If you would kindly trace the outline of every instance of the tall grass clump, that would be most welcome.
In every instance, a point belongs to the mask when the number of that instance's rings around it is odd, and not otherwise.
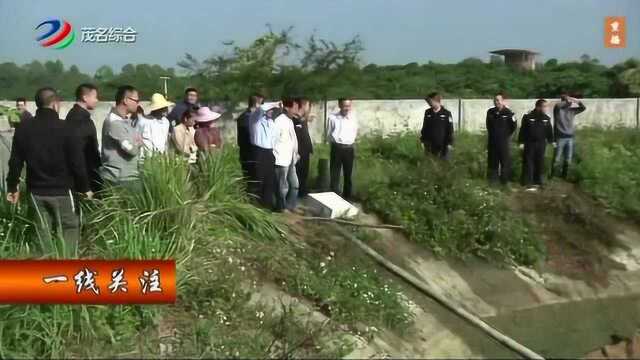
[[[0,200],[0,258],[24,258],[29,256],[34,248],[37,248],[35,227],[29,209],[24,190],[23,192],[18,205],[13,205],[5,200],[6,196],[5,192],[0,192],[1,199]]]
[[[153,156],[145,160],[140,172],[141,189],[137,191],[124,187],[115,187],[104,190],[100,199],[90,204],[88,211],[90,215],[86,233],[90,235],[90,243],[94,245],[98,255],[105,258],[128,258],[135,259],[154,258],[171,258],[184,259],[189,256],[195,233],[195,206],[197,202],[190,179],[191,174],[188,166],[181,157],[169,156]]]
[[[358,169],[356,177],[357,194],[367,207],[380,214],[388,221],[405,227],[411,239],[432,249],[436,254],[463,257],[474,255],[500,262],[532,264],[544,256],[544,245],[534,238],[524,220],[513,216],[505,205],[505,193],[487,186],[485,177],[486,171],[485,146],[483,137],[462,133],[457,136],[455,149],[450,162],[444,162],[424,154],[414,134],[406,133],[387,137],[377,136],[368,137],[360,140],[358,152]]]
[[[575,180],[580,187],[605,203],[618,214],[636,219],[640,218],[640,160],[640,131],[636,129],[616,129],[606,130],[593,128],[579,131],[576,138],[578,159],[575,168]]]

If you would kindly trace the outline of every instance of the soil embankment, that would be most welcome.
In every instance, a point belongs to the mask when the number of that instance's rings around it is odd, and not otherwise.
[[[368,240],[368,244],[391,261],[432,285],[444,296],[458,303],[507,335],[547,357],[579,357],[607,343],[613,334],[632,335],[640,324],[640,229],[634,223],[614,217],[600,204],[569,183],[552,182],[544,191],[533,193],[515,191],[509,195],[509,206],[514,213],[527,218],[549,251],[546,260],[532,268],[511,267],[501,268],[475,258],[462,260],[437,258],[428,250],[410,241],[400,231],[388,229],[374,229],[376,236]],[[395,357],[444,357],[449,356],[514,357],[505,350],[478,341],[478,333],[471,335],[471,330],[460,324],[462,320],[450,314],[443,315],[444,310],[437,304],[414,292],[407,292],[416,306],[416,321],[420,323],[417,336],[399,338],[387,331],[383,331],[365,346],[353,352],[355,357],[389,355]],[[363,213],[357,221],[373,224],[380,223],[378,217]],[[437,341],[436,327],[452,341]],[[340,225],[326,224],[327,228]]]

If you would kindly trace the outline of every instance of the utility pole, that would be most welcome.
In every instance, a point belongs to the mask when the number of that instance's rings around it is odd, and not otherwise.
[[[168,98],[168,87],[167,84],[169,79],[170,81],[171,77],[165,76],[160,76],[160,79],[163,80],[164,86],[164,95],[167,100]]]

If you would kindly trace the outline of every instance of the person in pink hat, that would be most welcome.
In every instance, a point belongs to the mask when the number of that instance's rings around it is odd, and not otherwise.
[[[204,106],[199,108],[195,114],[194,119],[196,124],[195,141],[197,147],[200,152],[207,152],[222,149],[223,144],[220,129],[218,126],[217,121],[223,114],[211,110],[209,107]]]

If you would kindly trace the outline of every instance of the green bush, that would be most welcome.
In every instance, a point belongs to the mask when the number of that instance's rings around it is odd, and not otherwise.
[[[581,188],[604,202],[620,215],[627,216],[637,219],[640,215],[640,160],[640,132],[636,129],[615,129],[605,131],[601,129],[593,128],[579,131],[576,139],[578,159],[574,172],[576,181]]]
[[[444,162],[424,155],[415,134],[406,133],[387,137],[375,136],[361,139],[358,148],[357,194],[368,208],[382,215],[385,220],[405,227],[411,239],[432,249],[436,254],[463,257],[474,255],[493,260],[531,264],[544,257],[544,245],[532,236],[525,221],[512,215],[504,203],[505,195],[499,190],[488,187],[485,180],[486,166],[485,137],[463,134],[458,135],[451,162]]]
[[[188,357],[342,357],[349,349],[348,345],[325,350],[324,341],[336,340],[339,321],[361,322],[376,326],[400,324],[400,320],[409,318],[409,310],[396,296],[396,291],[363,265],[353,272],[350,263],[331,264],[327,275],[321,272],[318,250],[304,241],[287,235],[286,228],[279,217],[252,205],[244,189],[235,148],[203,157],[197,166],[189,166],[182,158],[169,155],[149,157],[141,169],[141,192],[117,187],[104,190],[98,199],[82,204],[86,221],[82,249],[84,258],[176,259],[178,280],[178,303],[174,306],[0,306],[0,358],[125,357],[159,357],[158,323],[174,323],[180,333],[169,356]],[[304,323],[287,308],[279,316],[269,308],[249,301],[257,281],[283,281],[282,289],[318,303],[331,303],[336,322],[322,327]],[[28,205],[23,195],[20,206],[12,206],[3,201],[0,205],[0,254],[5,258],[39,257]],[[374,302],[361,305],[359,299],[370,293],[375,294]],[[357,284],[360,292],[354,292],[353,284]]]

